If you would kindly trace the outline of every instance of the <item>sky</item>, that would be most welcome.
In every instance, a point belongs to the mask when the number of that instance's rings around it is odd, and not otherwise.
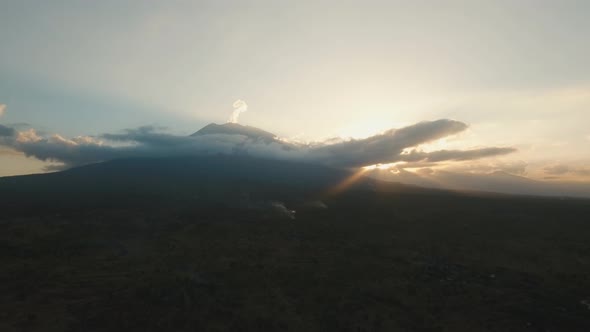
[[[129,0],[79,1],[1,0],[0,9],[0,128],[14,128],[14,135],[34,132],[41,143],[81,144],[80,136],[112,145],[105,136],[150,127],[173,136],[189,135],[210,122],[223,123],[229,120],[236,102],[242,101],[248,110],[239,114],[239,123],[268,130],[286,141],[316,145],[334,138],[361,141],[395,128],[407,128],[422,122],[449,119],[466,125],[461,130],[405,148],[422,151],[500,149],[506,153],[411,168],[399,164],[400,158],[386,158],[382,161],[395,163],[378,176],[407,181],[401,174],[439,182],[450,174],[461,177],[456,183],[471,183],[465,176],[512,176],[535,181],[535,191],[557,192],[555,188],[580,188],[590,183],[590,43],[589,2],[532,0],[512,1],[370,1],[246,1],[169,1]],[[49,153],[35,154],[16,143],[16,136],[0,145],[0,176],[43,172],[82,162]],[[509,191],[507,185],[498,185],[499,191]],[[146,144],[136,141],[115,144]]]

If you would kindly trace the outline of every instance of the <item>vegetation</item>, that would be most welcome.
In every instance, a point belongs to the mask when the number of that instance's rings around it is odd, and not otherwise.
[[[3,203],[0,221],[0,331],[589,331],[590,269],[590,201],[582,200],[458,194],[408,188],[395,190],[353,188],[338,194],[300,198],[283,192],[283,204],[298,211],[294,221],[258,203],[231,206],[190,204],[190,198],[167,196],[149,200],[129,194],[129,203],[109,204],[108,197],[90,204],[79,196],[80,205],[70,196],[69,204],[41,205],[26,210],[23,204]],[[264,199],[253,194],[262,186],[253,187],[249,200]],[[312,197],[326,204],[308,204]],[[265,195],[277,196],[281,193],[268,191]]]

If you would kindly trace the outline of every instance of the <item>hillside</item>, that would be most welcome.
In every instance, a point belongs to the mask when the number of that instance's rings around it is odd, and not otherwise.
[[[1,331],[95,331],[108,330],[145,331],[236,331],[286,330],[303,331],[589,331],[590,247],[589,200],[581,200],[456,193],[362,179],[350,186],[340,186],[354,174],[321,166],[241,157],[213,156],[203,157],[116,160],[51,174],[0,178],[0,226],[0,270],[0,310],[5,316],[0,322]]]

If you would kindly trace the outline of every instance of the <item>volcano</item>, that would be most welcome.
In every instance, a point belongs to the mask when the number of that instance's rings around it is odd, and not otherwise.
[[[123,325],[125,331],[258,331],[262,330],[325,331],[373,330],[378,331],[521,331],[527,322],[533,322],[544,330],[590,331],[585,295],[590,287],[589,228],[590,201],[583,200],[450,192],[370,179],[365,172],[307,163],[263,158],[251,155],[210,153],[202,155],[120,158],[54,173],[0,178],[0,291],[1,331],[120,331]],[[256,128],[234,124],[210,124],[192,136],[234,135],[245,140],[275,141],[274,135]],[[502,327],[485,329],[497,320]],[[369,321],[383,318],[383,326]]]

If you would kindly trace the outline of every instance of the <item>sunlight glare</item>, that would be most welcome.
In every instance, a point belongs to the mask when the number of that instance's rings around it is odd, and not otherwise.
[[[393,167],[401,163],[397,162],[396,163],[378,164],[370,165],[362,167],[362,169],[365,173],[367,171],[378,170],[382,171],[384,170],[388,170]]]

